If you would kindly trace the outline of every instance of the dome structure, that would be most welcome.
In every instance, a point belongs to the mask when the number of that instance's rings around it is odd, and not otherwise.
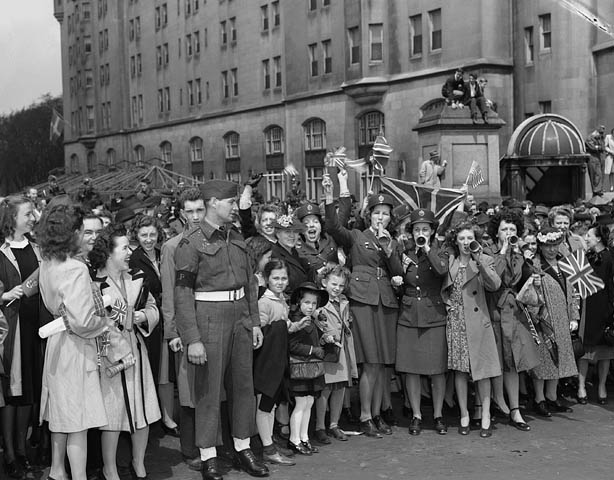
[[[579,155],[586,156],[584,142],[580,133],[575,125],[564,117],[554,114],[539,114],[531,117],[522,122],[515,130],[509,142],[507,152],[507,157],[535,157],[566,157]]]

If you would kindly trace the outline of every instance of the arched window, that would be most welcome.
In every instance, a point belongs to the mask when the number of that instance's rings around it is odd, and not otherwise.
[[[90,151],[87,155],[87,173],[92,172],[96,170],[97,169],[96,154],[94,151]]]
[[[106,159],[107,165],[110,169],[111,168],[116,166],[116,152],[113,148],[109,148],[106,152]]]
[[[139,167],[144,165],[144,160],[145,150],[143,146],[141,145],[137,145],[134,149],[134,161],[135,165]]]
[[[239,134],[236,132],[229,132],[224,136],[225,154],[226,159],[236,158],[240,158],[240,148],[239,144],[240,138]]]
[[[73,154],[70,158],[70,172],[73,173],[79,173],[79,158],[77,154]]]
[[[278,126],[270,126],[264,131],[265,137],[265,151],[266,155],[276,155],[284,153],[284,136],[283,129]]]
[[[168,169],[172,169],[172,145],[169,141],[165,141],[160,144],[160,156],[162,160],[162,167]]]
[[[305,192],[309,200],[318,201],[320,196],[320,187],[324,172],[324,159],[326,152],[326,123],[317,117],[304,123],[305,149]]]
[[[316,118],[308,121],[303,125],[304,129],[305,145],[305,151],[317,151],[326,149],[326,124],[323,120]]]
[[[381,134],[384,135],[384,114],[378,111],[373,111],[363,114],[358,120],[358,128],[359,132],[358,139],[359,147],[364,146],[371,147],[375,141],[376,137]]]
[[[203,181],[204,177],[204,167],[203,146],[203,142],[202,138],[198,137],[193,137],[189,142],[192,178],[198,181]]]

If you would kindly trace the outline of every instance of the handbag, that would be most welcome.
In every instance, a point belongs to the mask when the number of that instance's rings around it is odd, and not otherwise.
[[[296,380],[303,380],[314,379],[324,375],[324,366],[322,360],[315,358],[308,358],[290,354],[290,378]]]
[[[582,339],[578,334],[577,332],[572,332],[571,334],[572,346],[575,358],[578,359],[584,355],[585,351]]]
[[[603,334],[604,342],[609,346],[614,346],[614,324],[610,324],[605,327]]]

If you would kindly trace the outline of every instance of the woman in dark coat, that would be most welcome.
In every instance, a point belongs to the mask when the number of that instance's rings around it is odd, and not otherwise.
[[[579,379],[577,398],[579,404],[587,404],[587,395],[585,383],[589,363],[597,363],[599,384],[598,389],[598,402],[603,405],[607,403],[606,380],[609,372],[610,360],[614,358],[614,348],[604,343],[603,332],[605,327],[614,321],[614,264],[611,252],[606,247],[610,230],[604,225],[595,224],[591,226],[585,236],[588,248],[587,257],[596,275],[604,281],[605,289],[599,291],[586,299],[586,306],[580,323],[579,334],[583,341],[585,353],[578,361]]]
[[[308,203],[296,209],[295,214],[297,218],[305,227],[302,233],[296,247],[299,257],[303,258],[307,264],[309,271],[309,277],[314,280],[318,272],[322,270],[327,264],[334,263],[339,263],[337,252],[337,246],[333,238],[323,232],[323,225],[322,216],[318,204]]]
[[[304,225],[292,216],[286,215],[280,215],[277,219],[275,226],[275,234],[278,241],[272,247],[272,257],[282,260],[286,263],[288,270],[288,274],[289,280],[286,292],[289,295],[301,284],[309,280],[309,267],[306,260],[300,257],[296,249],[296,247],[299,237],[299,233],[304,231]]]
[[[164,239],[163,231],[155,218],[147,215],[142,215],[135,218],[131,229],[132,241],[137,243],[138,245],[131,255],[129,263],[131,270],[139,270],[143,272],[146,284],[161,313],[162,289],[160,274],[160,250],[157,245]],[[173,419],[174,397],[174,355],[170,355],[170,350],[162,332],[164,321],[160,321],[145,341],[149,354],[149,359],[155,384],[158,391],[163,418],[162,427],[165,432],[173,436],[178,436],[178,428]]]
[[[488,226],[488,233],[493,242],[492,246],[485,248],[485,253],[493,257],[496,273],[501,277],[501,286],[496,292],[487,292],[487,299],[500,360],[504,375],[492,379],[494,402],[504,414],[509,416],[511,425],[522,431],[529,431],[530,427],[524,420],[519,409],[519,372],[529,371],[539,364],[539,356],[536,345],[530,332],[525,315],[516,302],[516,295],[522,286],[521,280],[524,258],[518,246],[518,238],[522,235],[524,226],[522,217],[513,211],[505,209],[492,218]],[[503,389],[504,385],[509,403],[509,409],[505,399]]]
[[[10,478],[23,478],[24,473],[32,469],[26,455],[26,439],[33,405],[40,402],[42,375],[42,355],[40,339],[38,333],[40,318],[39,306],[40,302],[38,293],[26,297],[22,284],[39,268],[40,258],[38,246],[31,242],[28,237],[34,226],[35,221],[32,202],[25,197],[13,196],[4,199],[0,204],[0,281],[5,286],[0,299],[0,307],[8,323],[8,335],[4,342],[2,388],[6,403],[1,412],[4,443],[4,471]]]
[[[444,278],[448,271],[448,257],[438,246],[434,237],[438,226],[432,211],[423,209],[417,209],[411,212],[408,229],[411,236],[410,249],[405,252],[405,273],[403,279],[403,295],[397,330],[396,370],[405,374],[405,384],[413,415],[409,428],[410,435],[417,435],[421,432],[422,416],[420,407],[421,391],[421,375],[429,375],[432,381],[434,420],[436,431],[440,434],[447,434],[447,426],[443,420],[442,409],[445,392],[445,375],[447,371],[446,308],[441,297],[441,290]]]
[[[362,363],[362,372],[359,385],[361,405],[361,430],[368,436],[381,437],[380,433],[391,434],[391,429],[381,417],[381,405],[385,379],[385,366],[395,363],[397,317],[398,313],[398,302],[391,285],[391,277],[403,274],[400,248],[397,242],[392,239],[386,228],[390,224],[393,205],[392,197],[386,194],[376,194],[369,198],[367,209],[369,213],[370,227],[363,231],[346,229],[340,222],[334,205],[332,181],[329,177],[325,177],[323,183],[326,199],[326,231],[335,239],[336,243],[349,251],[353,267],[347,293],[354,318],[353,328],[357,363]]]

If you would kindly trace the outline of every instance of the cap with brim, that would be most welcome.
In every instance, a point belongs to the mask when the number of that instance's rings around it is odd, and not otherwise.
[[[320,289],[312,282],[305,282],[298,286],[294,291],[291,296],[291,304],[295,305],[298,304],[303,294],[307,292],[309,293],[313,293],[317,296],[318,300],[317,308],[320,308],[327,304],[329,299],[329,296],[326,290]]]
[[[392,197],[388,194],[382,193],[378,193],[380,194],[375,194],[370,196],[367,205],[367,209],[369,210],[373,208],[378,205],[389,205],[392,209],[394,206],[394,201]]]
[[[534,212],[536,216],[542,216],[547,217],[549,213],[549,209],[547,207],[540,205],[539,205],[535,207],[535,211]]]
[[[287,215],[280,215],[276,220],[274,227],[276,230],[280,230],[302,232],[305,230],[305,225],[300,221],[296,217]]]
[[[590,213],[586,211],[587,212],[580,212],[574,213],[573,217],[573,221],[592,221],[593,217]]]
[[[440,155],[438,151],[436,150],[432,150],[434,151],[429,152],[429,158],[431,159],[440,158]]]
[[[313,203],[308,203],[299,207],[295,212],[296,217],[301,222],[306,216],[311,215],[322,216],[320,209],[318,205]]]
[[[204,200],[209,200],[213,198],[220,200],[236,197],[240,194],[240,185],[234,182],[223,180],[210,180],[199,186]]]
[[[409,223],[411,226],[417,223],[426,223],[432,225],[436,225],[437,221],[434,213],[430,210],[421,208],[411,211]]]
[[[136,215],[133,209],[129,208],[121,208],[117,213],[115,217],[115,221],[118,223],[123,223],[130,220],[135,219]]]

